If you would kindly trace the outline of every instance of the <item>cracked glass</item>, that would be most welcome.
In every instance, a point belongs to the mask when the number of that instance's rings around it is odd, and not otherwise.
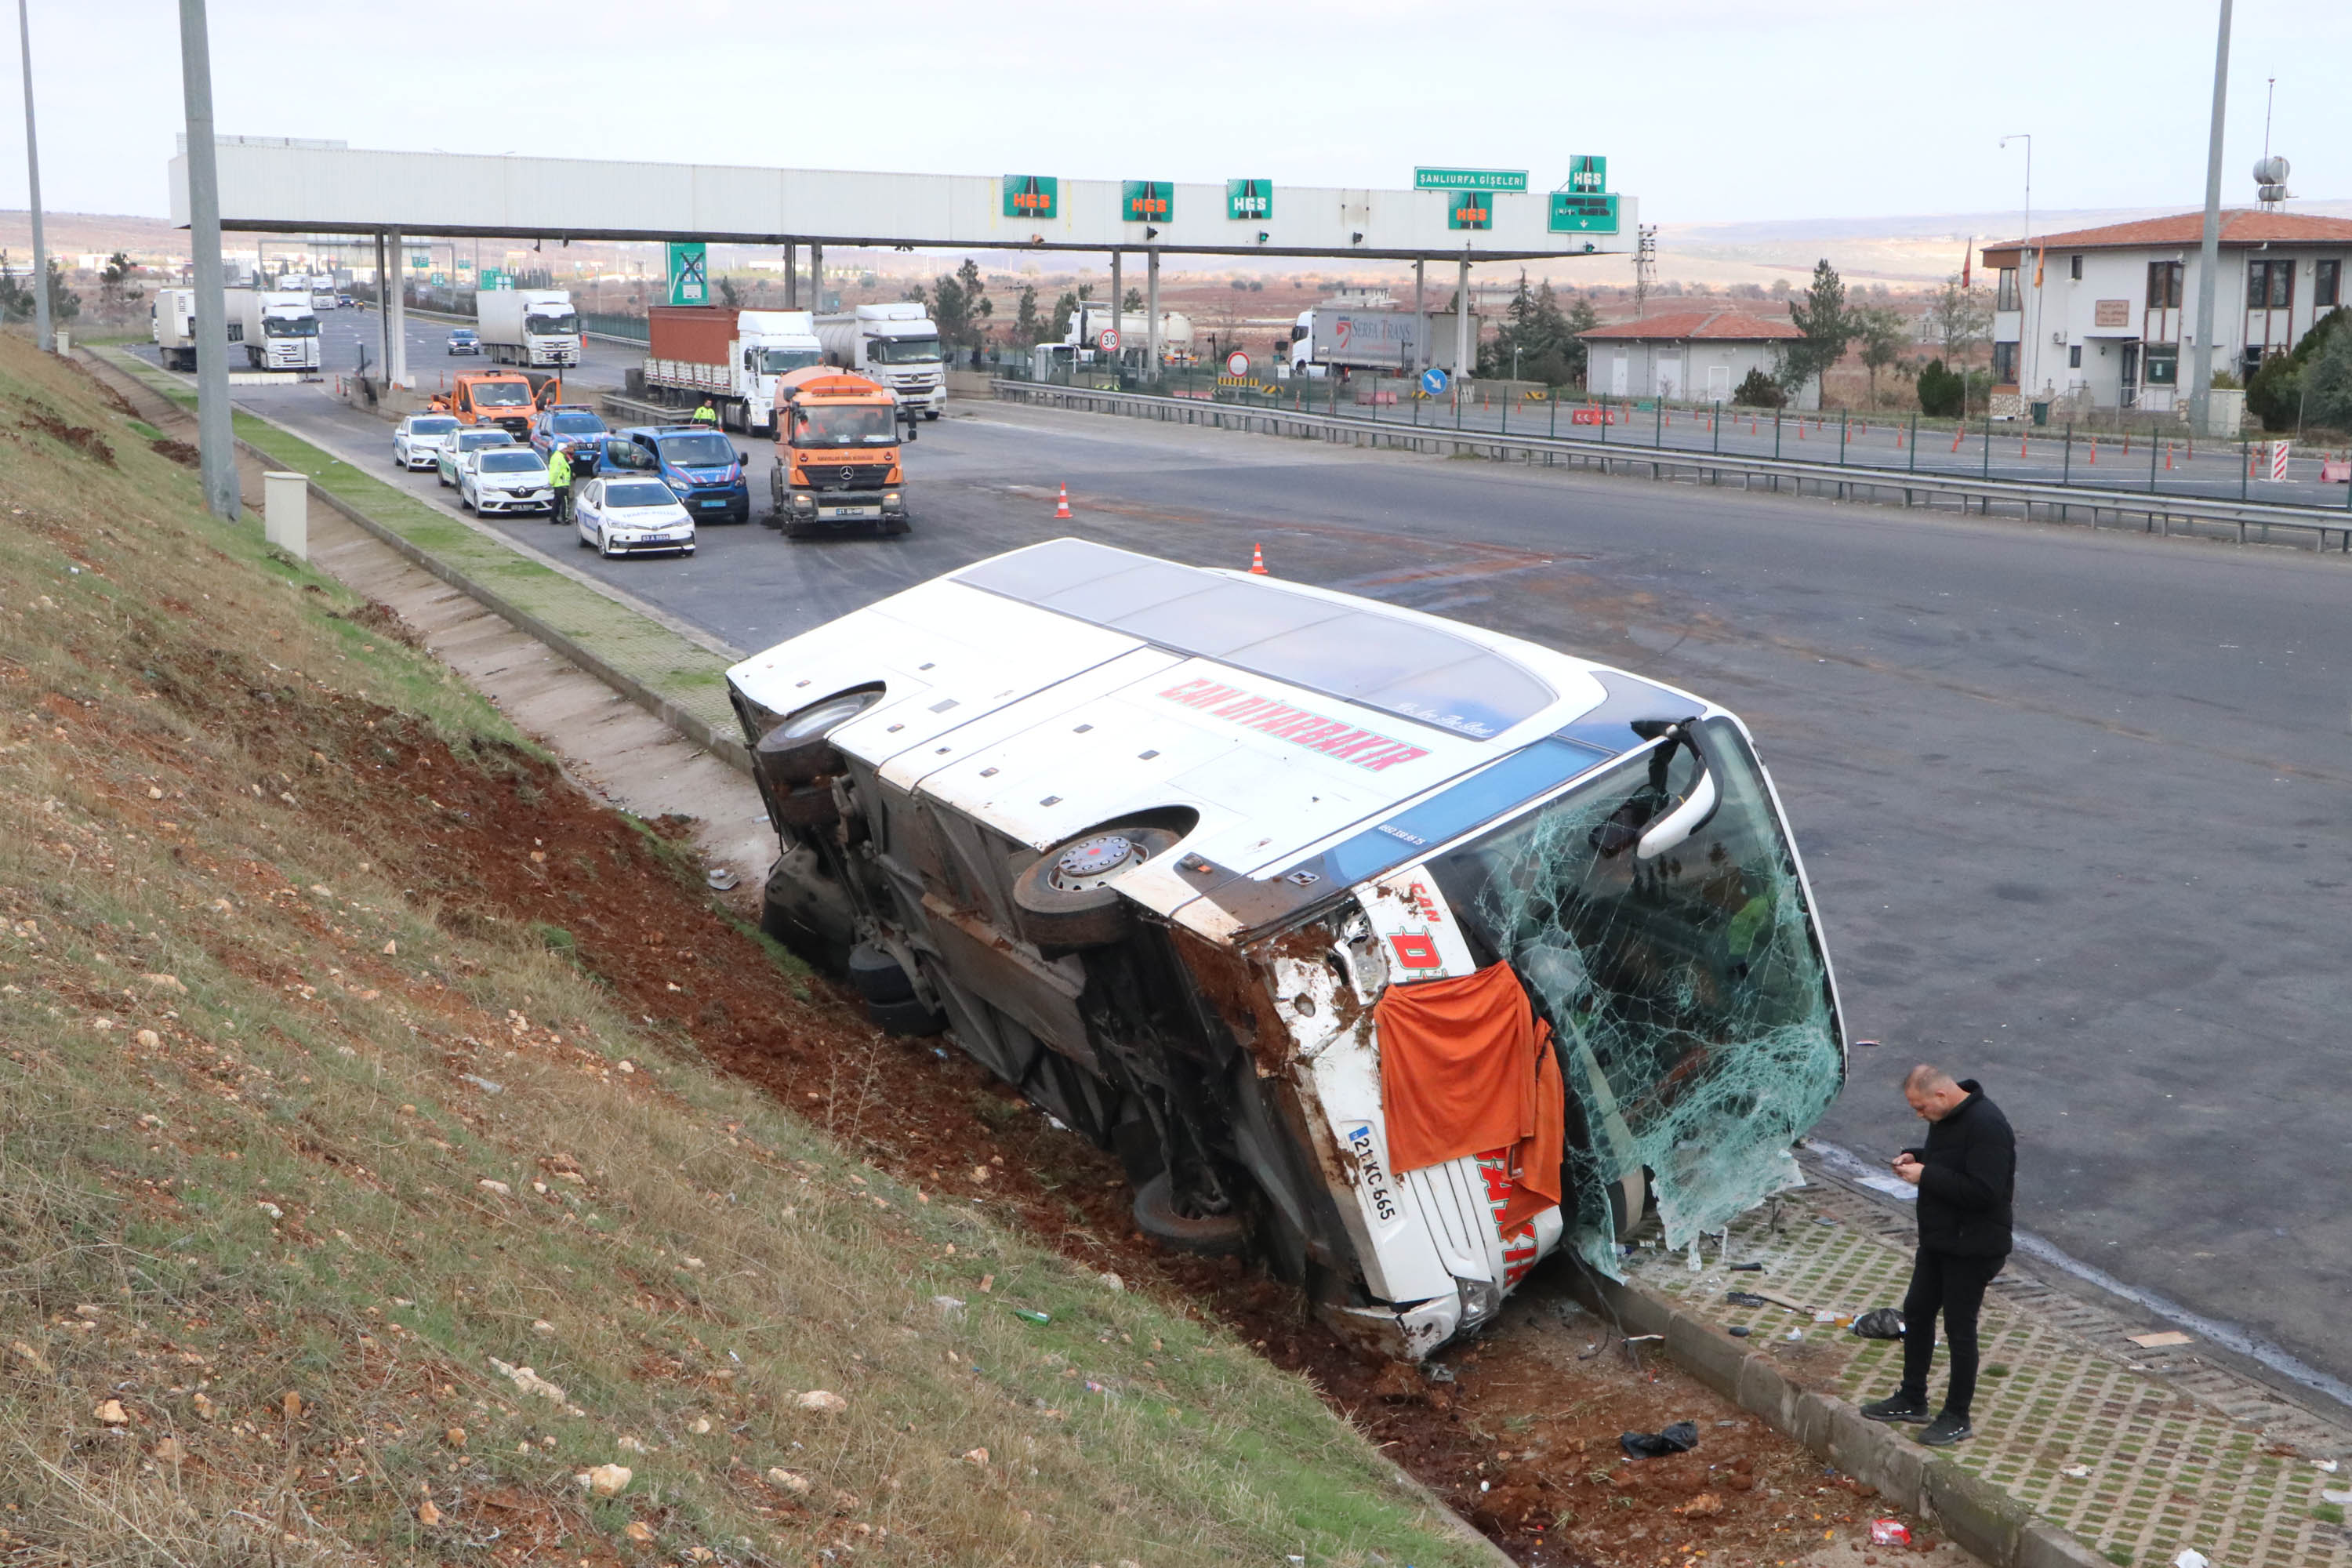
[[[1679,1249],[1800,1179],[1790,1147],[1822,1114],[1842,1088],[1845,1065],[1828,971],[1789,842],[1754,757],[1732,723],[1706,721],[1721,766],[1718,809],[1704,828],[1650,860],[1636,850],[1642,830],[1682,801],[1701,771],[1689,745],[1651,746],[1515,821],[1432,860],[1431,868],[1482,963],[1508,961],[1557,1038],[1568,1096],[1567,1219],[1571,1243],[1590,1264],[1618,1278],[1617,1226],[1645,1190],[1654,1196],[1668,1247]]]

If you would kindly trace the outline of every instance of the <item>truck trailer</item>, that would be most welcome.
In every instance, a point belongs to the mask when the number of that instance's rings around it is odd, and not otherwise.
[[[1115,325],[1112,309],[1108,302],[1085,301],[1073,312],[1064,342],[1101,353],[1101,333]],[[1161,312],[1160,342],[1163,363],[1188,363],[1193,359],[1194,328],[1188,315],[1165,309]],[[1141,357],[1149,353],[1150,317],[1143,310],[1125,310],[1119,312],[1116,326],[1119,335],[1119,352],[1111,358]]]
[[[194,313],[195,294],[194,289],[165,289],[158,290],[152,310],[152,336],[159,349],[161,360],[165,368],[182,372],[195,371],[198,354]]]
[[[855,312],[817,318],[814,326],[828,364],[859,373],[890,389],[902,404],[934,421],[945,409],[944,353],[938,329],[922,304],[912,302],[860,305]]]
[[[231,344],[242,344],[251,368],[317,372],[321,365],[318,320],[308,288],[299,290],[230,289],[227,295],[228,332]]]
[[[487,354],[493,362],[539,368],[567,368],[579,364],[583,344],[578,318],[567,290],[532,289],[481,289],[476,293],[477,333]]]
[[[1450,311],[1427,315],[1427,343],[1420,343],[1421,320],[1411,310],[1386,309],[1367,310],[1318,306],[1298,313],[1285,356],[1293,374],[1321,375],[1339,370],[1372,370],[1392,374],[1411,374],[1433,366],[1457,374],[1455,315]],[[1479,323],[1474,312],[1470,339],[1474,365]]]
[[[649,312],[649,351],[642,369],[646,389],[662,401],[688,407],[710,398],[728,427],[765,432],[774,430],[780,380],[797,371],[822,363],[824,356],[809,311],[742,310],[730,308],[654,306]]]
[[[1550,1254],[1622,1278],[1621,1243],[1653,1213],[1675,1250],[1801,1179],[1791,1150],[1842,1089],[1846,1042],[1817,910],[1772,784],[1740,720],[1696,694],[1482,628],[1337,592],[1060,538],[961,567],[744,658],[727,679],[781,852],[765,886],[763,928],[856,987],[879,1027],[952,1042],[1125,1165],[1138,1228],[1174,1247],[1256,1254],[1360,1348],[1410,1359],[1492,1321],[1506,1296]]]

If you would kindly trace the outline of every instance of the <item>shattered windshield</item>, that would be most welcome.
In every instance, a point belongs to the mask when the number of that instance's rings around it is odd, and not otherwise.
[[[1826,968],[1789,845],[1753,755],[1730,722],[1707,721],[1728,775],[1717,780],[1722,802],[1709,824],[1649,861],[1636,848],[1641,830],[1683,797],[1699,772],[1688,746],[1643,751],[1555,802],[1429,864],[1481,963],[1508,960],[1559,1041],[1569,1102],[1570,1230],[1586,1260],[1616,1277],[1612,1191],[1633,1200],[1646,1170],[1670,1247],[1680,1247],[1798,1179],[1790,1146],[1817,1121],[1842,1088],[1844,1058]]]

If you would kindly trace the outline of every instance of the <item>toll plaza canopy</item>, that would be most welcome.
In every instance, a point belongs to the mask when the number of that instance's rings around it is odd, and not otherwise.
[[[1633,197],[1528,189],[1524,172],[1483,187],[1385,189],[1291,186],[1255,177],[1213,183],[1063,178],[1050,174],[978,175],[891,174],[350,149],[339,142],[217,137],[221,225],[236,231],[434,235],[646,241],[688,238],[730,243],[1085,250],[1154,249],[1165,253],[1507,261],[1627,251],[1638,225]],[[189,222],[184,151],[167,164],[174,222]]]

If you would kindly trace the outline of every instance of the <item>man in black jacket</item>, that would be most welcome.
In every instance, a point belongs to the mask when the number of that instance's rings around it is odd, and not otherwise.
[[[1917,1187],[1919,1245],[1903,1310],[1906,1325],[1903,1383],[1895,1394],[1862,1405],[1864,1415],[1879,1421],[1927,1423],[1918,1440],[1928,1446],[1950,1446],[1971,1436],[1970,1411],[1979,1365],[1977,1326],[1982,1298],[2012,1247],[2015,1139],[2007,1119],[1972,1080],[1955,1080],[1941,1068],[1922,1065],[1912,1069],[1902,1085],[1907,1102],[1930,1125],[1924,1148],[1906,1149],[1892,1163],[1895,1174]],[[1929,1421],[1927,1392],[1937,1314],[1941,1313],[1950,1352],[1949,1385],[1943,1409]]]

